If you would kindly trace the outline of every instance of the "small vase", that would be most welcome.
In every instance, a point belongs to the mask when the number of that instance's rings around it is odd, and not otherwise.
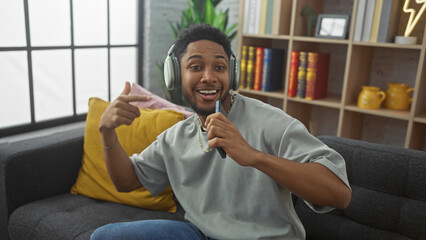
[[[407,36],[409,37],[401,36],[395,36],[395,43],[398,44],[411,45],[416,44],[417,40],[417,38],[413,36]]]
[[[412,98],[410,97],[410,93],[414,91],[414,88],[409,88],[408,84],[398,83],[388,82],[388,88],[386,92],[386,98],[384,104],[385,107],[390,109],[401,110],[405,110],[409,109]]]
[[[366,109],[379,109],[381,105],[381,104],[385,98],[386,94],[377,87],[371,86],[363,86],[361,92],[358,97],[358,107]]]

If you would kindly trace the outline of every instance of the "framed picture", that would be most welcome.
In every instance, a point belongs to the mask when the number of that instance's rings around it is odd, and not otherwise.
[[[336,14],[319,14],[318,16],[315,33],[315,37],[329,38],[344,39],[347,37],[347,31],[348,29],[350,16],[348,15]]]

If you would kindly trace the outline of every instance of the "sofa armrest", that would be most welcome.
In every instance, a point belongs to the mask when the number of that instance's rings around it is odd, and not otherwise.
[[[5,143],[0,144],[0,233],[7,227],[8,219],[11,213],[17,208],[27,203],[64,193],[69,192],[77,177],[81,164],[81,160],[83,151],[84,131],[84,125],[80,125],[74,129],[63,131],[57,131],[43,136]]]

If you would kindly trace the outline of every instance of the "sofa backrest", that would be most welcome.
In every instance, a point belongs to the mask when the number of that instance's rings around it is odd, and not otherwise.
[[[307,234],[307,239],[419,239],[426,240],[426,152],[350,139],[328,136],[320,136],[319,139],[342,155],[345,159],[349,181],[352,189],[352,198],[349,207],[343,210],[335,210],[326,214],[318,214],[309,209],[301,200],[296,202],[296,210],[305,227]]]

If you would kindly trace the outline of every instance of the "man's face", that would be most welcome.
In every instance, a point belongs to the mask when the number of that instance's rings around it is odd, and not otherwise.
[[[199,115],[206,116],[215,112],[215,103],[218,99],[223,103],[228,96],[229,86],[229,60],[228,56],[221,45],[212,41],[206,40],[200,40],[191,43],[187,46],[187,50],[181,58],[180,62],[181,70],[182,88],[184,96],[187,101],[191,106]]]

